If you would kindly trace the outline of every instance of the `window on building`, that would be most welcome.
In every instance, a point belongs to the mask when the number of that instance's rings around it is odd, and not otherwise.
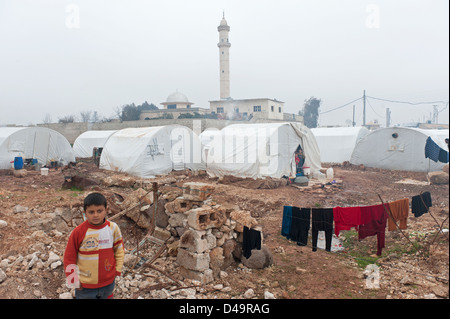
[[[279,113],[283,112],[282,111],[282,108],[281,107],[277,108],[279,109]]]
[[[187,105],[187,108],[191,108],[191,105]]]
[[[166,106],[168,107],[166,108],[171,109],[176,109],[176,104],[170,104]]]
[[[224,108],[222,107],[217,107],[217,113],[219,114],[220,113],[224,113]]]
[[[256,112],[261,112],[261,107],[259,104],[258,106],[254,106],[254,107],[253,111]]]
[[[271,109],[271,111],[274,112],[274,106],[272,104]]]

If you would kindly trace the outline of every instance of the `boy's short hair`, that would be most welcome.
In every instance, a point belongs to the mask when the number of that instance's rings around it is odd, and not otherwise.
[[[88,195],[87,195],[84,200],[84,209],[85,211],[87,207],[93,205],[103,205],[106,209],[107,205],[107,201],[104,195],[100,193],[92,193]]]

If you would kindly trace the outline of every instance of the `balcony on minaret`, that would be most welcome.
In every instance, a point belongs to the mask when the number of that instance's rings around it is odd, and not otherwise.
[[[221,47],[231,47],[231,43],[227,41],[225,42],[226,41],[222,42],[222,41],[220,42],[216,45],[220,48]]]

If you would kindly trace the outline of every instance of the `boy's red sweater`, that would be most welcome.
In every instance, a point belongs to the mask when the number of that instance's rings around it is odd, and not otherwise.
[[[124,256],[123,241],[119,226],[113,222],[106,220],[102,225],[91,225],[87,220],[75,228],[70,235],[64,255],[64,261],[65,273],[69,280],[69,284],[74,284],[76,279],[73,268],[67,266],[76,265],[79,271],[79,280],[83,288],[96,288],[103,287],[110,284],[114,281],[116,275],[120,275],[123,265]]]

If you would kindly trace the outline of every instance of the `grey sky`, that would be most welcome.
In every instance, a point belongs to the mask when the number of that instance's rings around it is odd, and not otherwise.
[[[116,107],[131,103],[140,104],[145,101],[159,106],[176,89],[185,94],[197,107],[209,108],[209,100],[219,99],[219,57],[217,27],[224,11],[230,28],[230,59],[231,97],[236,98],[275,98],[285,102],[285,112],[296,113],[303,107],[304,100],[312,96],[322,99],[321,111],[325,112],[362,97],[364,89],[369,97],[416,103],[449,100],[449,2],[445,0],[338,0],[246,0],[242,1],[194,0],[126,0],[0,0],[0,125],[41,123],[48,112],[54,122],[66,115],[78,116],[81,111],[93,110],[106,117],[112,117]],[[387,106],[391,109],[393,124],[429,120],[433,110],[432,104],[414,105],[382,101],[368,98],[366,121],[377,119],[384,125]],[[322,114],[319,120],[320,125],[343,125],[352,118],[352,105],[356,105],[356,123],[362,125],[362,100],[338,110]],[[448,103],[438,103],[440,123],[449,123]]]

